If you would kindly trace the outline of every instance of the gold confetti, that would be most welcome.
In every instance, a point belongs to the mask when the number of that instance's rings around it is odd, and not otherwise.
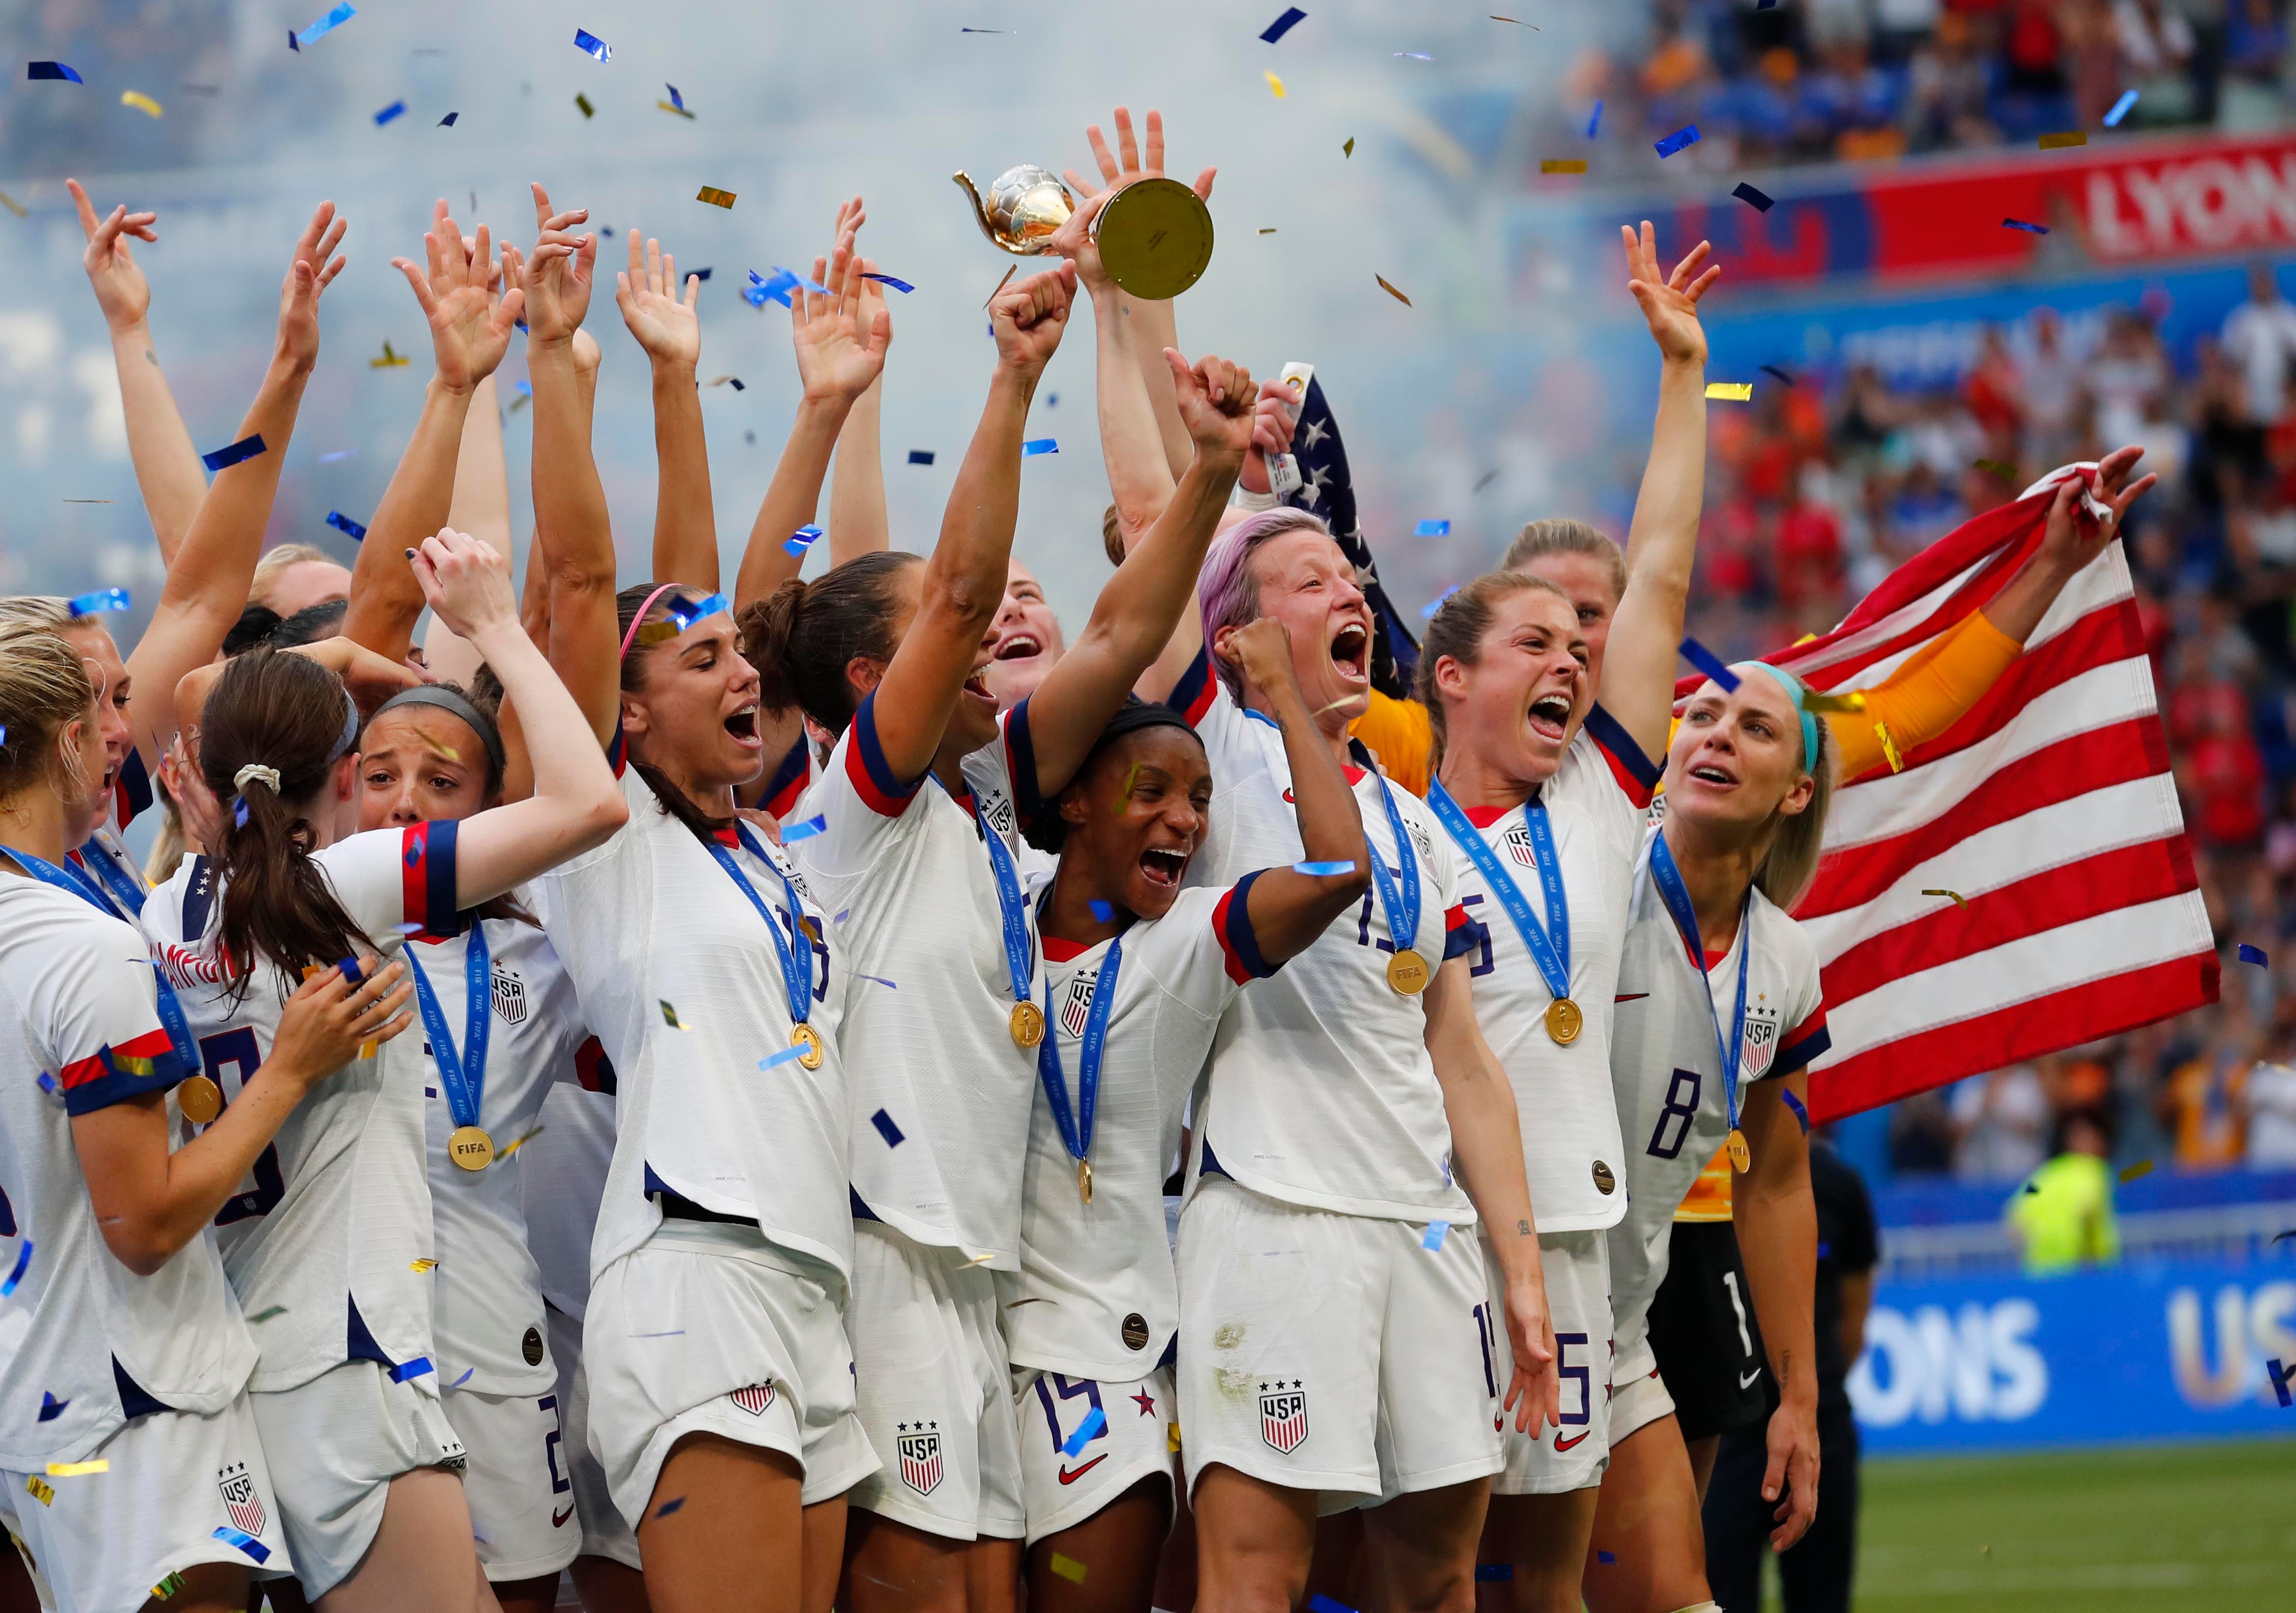
[[[180,1573],[170,1573],[168,1576],[152,1587],[151,1593],[153,1598],[160,1600],[168,1600],[184,1586]]]
[[[411,1262],[408,1269],[415,1274],[426,1274],[439,1264],[435,1258],[422,1257]]]
[[[1265,227],[1259,230],[1258,233],[1261,235],[1267,235],[1278,233],[1275,227]]]
[[[247,1319],[250,1324],[262,1322],[285,1314],[287,1307],[275,1305]]]
[[[983,307],[988,307],[1017,272],[1017,265],[1009,267],[1004,276],[993,290],[988,299],[984,299]]]
[[[1051,1571],[1055,1575],[1072,1583],[1080,1584],[1086,1581],[1087,1568],[1084,1563],[1054,1552],[1050,1560]]]
[[[1710,399],[1734,401],[1751,401],[1752,389],[1751,383],[1710,382],[1705,389],[1705,397]]]
[[[1546,174],[1586,174],[1588,170],[1588,164],[1585,159],[1547,159],[1541,161],[1541,173]]]
[[[369,360],[371,367],[379,369],[388,367],[405,367],[412,362],[408,357],[396,355],[391,344],[386,340],[381,356]]]
[[[585,94],[578,92],[574,101],[586,119],[592,118],[594,114],[594,109]]]
[[[1375,274],[1374,277],[1380,286],[1392,296],[1407,307],[1413,306],[1409,298],[1382,276]]]
[[[1543,31],[1538,25],[1529,24],[1519,20],[1496,14],[1488,14],[1491,20],[1530,28],[1534,31]]]
[[[734,192],[705,185],[700,188],[697,197],[698,201],[728,209],[733,208],[737,198]]]
[[[665,101],[657,101],[658,109],[683,117],[690,120],[695,120],[695,114],[690,111]]]
[[[1801,703],[1804,708],[1814,713],[1863,712],[1867,708],[1867,700],[1863,692],[1853,691],[1840,695],[1812,690],[1805,690]]]
[[[1180,1426],[1177,1422],[1168,1423],[1168,1453],[1178,1453],[1182,1449]]]
[[[1029,1304],[1039,1303],[1047,1303],[1052,1302],[1045,1297],[1037,1296],[1009,1303],[1004,1308],[1017,1308]]]
[[[37,1475],[29,1475],[26,1483],[26,1491],[45,1506],[52,1505],[54,1494],[53,1488]]]
[[[1979,458],[1973,462],[1974,467],[1999,477],[2005,480],[2015,480],[2017,469],[2012,464],[1988,458]]]
[[[507,413],[515,413],[527,405],[530,400],[529,395],[522,394],[512,399],[507,409]]]
[[[1129,771],[1123,788],[1121,800],[1128,806],[1133,795],[1140,767],[1136,762]]]
[[[675,1007],[666,1000],[658,1000],[658,1004],[665,1023],[671,1028],[682,1031],[690,1029],[681,1022]]]
[[[144,111],[155,119],[163,116],[162,106],[155,100],[141,92],[130,89],[123,92],[120,97],[120,104],[135,108]]]
[[[1884,724],[1875,723],[1874,730],[1882,745],[1886,760],[1893,773],[1901,772],[1904,765],[1902,757]]]
[[[1343,143],[1343,158],[1351,160],[1352,154],[1356,143],[1355,137],[1351,136]]]
[[[4,192],[0,192],[0,206],[4,206],[17,217],[21,217],[28,216],[28,209]]]
[[[2038,145],[2040,150],[2050,150],[2085,146],[2087,139],[2086,131],[2076,131],[2045,134],[2038,136]]]
[[[102,1474],[109,1471],[108,1459],[97,1458],[84,1462],[47,1464],[45,1470],[49,1478],[68,1478]]]
[[[1268,70],[1264,75],[1275,97],[1280,99],[1288,98],[1283,79],[1274,71]]]
[[[541,1134],[546,1127],[538,1126],[531,1131],[518,1139],[494,1159],[491,1165],[498,1165],[511,1158],[527,1142]]]
[[[991,1251],[980,1255],[971,1260],[958,1269],[971,1269],[990,1263],[998,1257],[998,1252]]]
[[[2152,1173],[2154,1162],[2148,1158],[2125,1167],[2119,1172],[2118,1180],[2123,1183],[2130,1183]]]
[[[1949,897],[1964,909],[1968,908],[1968,904],[1959,893],[1948,889],[1939,888],[1926,888],[1920,893],[1925,896]]]

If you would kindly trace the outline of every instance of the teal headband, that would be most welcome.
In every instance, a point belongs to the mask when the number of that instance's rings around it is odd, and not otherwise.
[[[1737,663],[1734,669],[1758,668],[1768,674],[1781,684],[1791,699],[1800,719],[1805,771],[1815,773],[1818,764],[1819,752],[1818,746],[1817,717],[1805,703],[1806,686],[1796,675],[1786,669],[1761,660]]]

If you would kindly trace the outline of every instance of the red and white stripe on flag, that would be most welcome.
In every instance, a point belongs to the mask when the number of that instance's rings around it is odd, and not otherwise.
[[[2125,556],[2116,542],[2070,582],[2000,681],[1946,733],[1901,754],[1902,773],[1878,766],[1835,790],[1818,874],[1794,910],[1818,946],[1833,1047],[1810,1069],[1812,1118],[1835,1118],[1972,1075],[2167,1018],[2218,1000],[2219,964],[2185,831]],[[1989,601],[2038,545],[2054,491],[2068,475],[2090,479],[2093,464],[2054,471],[2014,502],[1975,517],[1897,569],[1832,632],[1767,658],[1825,692],[1875,687],[1935,636]]]

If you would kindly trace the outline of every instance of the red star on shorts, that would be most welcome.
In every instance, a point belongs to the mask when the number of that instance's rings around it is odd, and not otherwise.
[[[1131,1397],[1138,1407],[1142,1417],[1152,1417],[1156,1413],[1152,1396],[1144,1392],[1135,1393]]]

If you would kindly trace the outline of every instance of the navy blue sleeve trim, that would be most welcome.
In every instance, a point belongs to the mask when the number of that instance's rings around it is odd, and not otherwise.
[[[1781,1049],[1774,1060],[1775,1067],[1781,1075],[1806,1066],[1831,1049],[1830,1029],[1822,1024],[1799,1041]]]
[[[123,828],[153,804],[154,794],[140,749],[130,749],[119,770],[116,782],[120,808],[119,827]]]
[[[456,855],[458,820],[440,820],[430,823],[427,838],[425,859],[426,888],[425,895],[426,913],[422,916],[426,929],[436,934],[449,935],[458,932]]]
[[[901,801],[914,795],[925,774],[904,782],[896,778],[884,755],[875,730],[873,716],[873,688],[863,700],[853,718],[854,748],[862,761],[871,783],[886,800]]]
[[[1256,870],[1242,876],[1234,887],[1227,904],[1226,937],[1237,959],[1254,978],[1267,978],[1277,970],[1267,962],[1259,946],[1250,916],[1249,901],[1251,888],[1265,870]]]
[[[1201,648],[1167,698],[1165,704],[1185,715],[1192,724],[1200,720],[1210,703],[1210,686],[1213,677],[1209,648],[1208,644]]]
[[[1004,725],[1004,736],[1016,811],[1023,823],[1039,816],[1046,806],[1039,793],[1038,777],[1029,715],[1030,697],[1026,697],[1011,710]]]
[[[1662,768],[1652,763],[1625,728],[1598,702],[1592,707],[1583,725],[1588,733],[1647,790],[1655,790],[1662,777]]]
[[[105,1073],[97,1078],[62,1085],[68,1116],[83,1116],[152,1093],[168,1092],[194,1071],[180,1055],[171,1051],[154,1053],[148,1074],[121,1069],[109,1045],[97,1053]]]
[[[798,739],[786,753],[766,786],[761,799],[769,804],[791,784],[805,775],[808,763],[808,739],[801,729]]]

